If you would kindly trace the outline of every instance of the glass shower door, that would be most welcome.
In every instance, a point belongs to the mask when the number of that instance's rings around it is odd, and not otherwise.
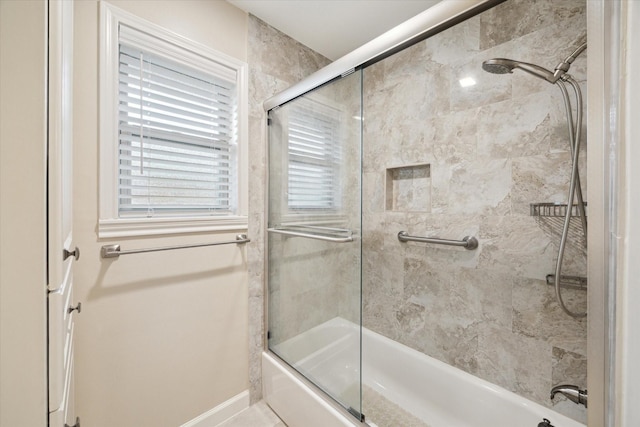
[[[361,72],[355,72],[281,106],[269,112],[269,177],[268,240],[268,348],[360,419],[361,411],[361,255],[360,239],[361,221]]]

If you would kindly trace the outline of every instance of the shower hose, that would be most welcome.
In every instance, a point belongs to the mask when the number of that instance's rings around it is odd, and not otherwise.
[[[586,317],[587,312],[573,312],[566,306],[563,300],[561,290],[561,279],[562,267],[568,236],[574,198],[577,196],[577,208],[584,234],[584,243],[586,248],[587,228],[587,222],[581,188],[578,169],[582,121],[582,114],[583,104],[581,91],[579,85],[569,74],[565,74],[561,79],[556,82],[563,95],[567,119],[569,137],[569,141],[571,149],[571,172],[567,206],[557,258],[554,281],[556,298],[563,311],[570,316],[576,318],[581,318]],[[570,98],[566,87],[565,82],[569,83],[575,93],[576,103],[576,120],[575,125],[573,119]]]

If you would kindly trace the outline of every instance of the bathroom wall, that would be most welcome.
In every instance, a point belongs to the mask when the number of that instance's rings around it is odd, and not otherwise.
[[[0,0],[0,257],[0,426],[45,426],[47,422],[46,300],[47,271],[46,257],[46,76],[47,42],[46,38],[47,4],[42,1],[20,2]]]
[[[552,68],[586,39],[585,1],[511,0],[365,69],[364,82],[363,267],[363,325],[452,365],[584,422],[587,410],[561,398],[549,401],[549,389],[562,382],[586,387],[586,320],[567,317],[556,304],[553,288],[545,283],[545,276],[555,271],[560,221],[556,218],[536,218],[529,215],[529,203],[566,201],[570,170],[570,156],[562,97],[556,87],[522,72],[497,76],[481,70],[483,60],[504,56]],[[481,244],[476,251],[417,243],[399,243],[397,233],[402,230],[414,235],[458,239],[473,234]],[[568,250],[564,274],[586,275],[586,254],[577,224],[572,224],[573,239]],[[579,312],[586,309],[586,291],[562,290],[568,306]],[[586,58],[585,54],[573,64],[571,72],[585,87]],[[472,77],[476,84],[462,88],[459,80]],[[581,167],[585,193],[586,173],[582,154]]]
[[[262,398],[261,367],[261,354],[264,348],[265,266],[265,218],[267,173],[266,168],[267,143],[266,114],[262,106],[263,101],[281,91],[328,64],[329,60],[249,14],[248,27],[248,44],[247,61],[250,69],[249,102],[250,115],[249,130],[249,213],[249,231],[252,241],[248,246],[247,252],[249,273],[249,376],[251,401],[256,402]]]
[[[144,254],[113,260],[100,260],[98,251],[103,244],[120,243],[127,249],[234,239],[236,232],[106,240],[96,237],[98,175],[98,1],[76,2],[76,84],[75,91],[76,183],[75,234],[84,257],[77,265],[78,300],[83,302],[83,313],[78,319],[77,375],[78,409],[83,421],[94,426],[131,425],[176,426],[194,418],[246,389],[250,389],[253,402],[261,398],[260,359],[263,343],[263,233],[265,152],[263,100],[327,64],[327,60],[226,2],[192,1],[184,2],[112,1],[115,5],[188,38],[250,63],[249,89],[250,123],[249,146],[250,214],[248,235],[253,241],[245,247],[227,246]]]
[[[178,426],[208,411],[248,388],[248,304],[246,247],[231,245],[123,256],[119,259],[102,260],[99,255],[101,245],[117,243],[128,249],[233,240],[237,231],[137,238],[97,239],[98,208],[99,132],[99,1],[75,2],[74,134],[75,138],[75,186],[74,235],[82,255],[76,266],[76,299],[82,302],[82,313],[77,317],[76,370],[77,411],[84,424],[96,427],[129,426]],[[114,1],[114,5],[195,41],[242,60],[247,58],[247,14],[225,2],[195,1]]]

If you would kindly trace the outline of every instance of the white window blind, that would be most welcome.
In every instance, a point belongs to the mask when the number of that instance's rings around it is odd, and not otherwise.
[[[133,217],[225,215],[235,214],[237,206],[237,103],[235,74],[217,64],[199,59],[200,63],[192,64],[182,58],[169,59],[163,53],[162,44],[155,43],[152,37],[121,25],[119,45],[119,80],[118,113],[119,154],[118,209],[119,217]]]
[[[288,121],[288,209],[295,211],[334,211],[338,209],[340,204],[340,164],[341,156],[340,133],[340,115],[338,110],[309,99],[300,99],[291,106]]]

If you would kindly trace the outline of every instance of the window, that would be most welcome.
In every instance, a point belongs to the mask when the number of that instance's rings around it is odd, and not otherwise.
[[[213,75],[189,68],[120,42],[119,107],[119,216],[187,215],[212,213],[227,214],[235,213],[237,204],[234,198],[237,180],[235,171],[236,157],[235,141],[236,115],[235,82],[219,79]]]
[[[246,155],[243,144],[246,133],[246,64],[185,39],[102,2],[101,7],[102,20],[101,81],[100,237],[171,233],[213,230],[246,229]]]
[[[310,99],[299,99],[290,109],[288,121],[288,196],[287,205],[290,213],[299,212],[333,213],[339,210],[341,197],[340,174],[341,152],[339,131],[340,115],[339,110]]]

